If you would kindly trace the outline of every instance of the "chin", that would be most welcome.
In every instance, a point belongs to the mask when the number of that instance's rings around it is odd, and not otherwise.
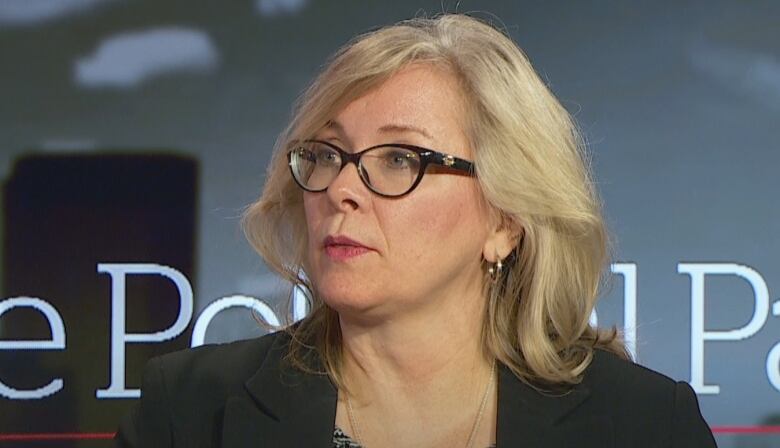
[[[349,290],[345,290],[341,288],[320,289],[320,296],[325,303],[332,308],[338,311],[351,309],[356,310],[367,308],[371,306],[372,302],[365,294],[361,294],[360,291],[353,289]]]
[[[350,285],[323,285],[327,287],[319,288],[319,295],[326,304],[341,315],[348,315],[366,317],[376,314],[377,311],[382,308],[384,301],[364,290]]]

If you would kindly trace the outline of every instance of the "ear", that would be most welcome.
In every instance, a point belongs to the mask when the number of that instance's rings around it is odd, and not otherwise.
[[[497,257],[503,260],[513,251],[519,242],[523,234],[523,226],[515,220],[503,214],[499,218],[493,221],[497,224],[494,224],[483,246],[483,258],[490,263],[496,263]]]

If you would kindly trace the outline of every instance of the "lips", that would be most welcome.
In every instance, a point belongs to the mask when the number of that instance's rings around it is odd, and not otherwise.
[[[327,236],[324,241],[324,247],[333,246],[349,246],[359,248],[371,249],[371,248],[359,242],[344,236]]]
[[[365,254],[373,250],[374,249],[370,248],[359,242],[344,236],[327,236],[324,241],[324,252],[331,260],[339,262],[346,262],[346,261]]]

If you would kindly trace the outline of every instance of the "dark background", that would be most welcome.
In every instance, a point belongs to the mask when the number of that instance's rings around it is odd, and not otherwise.
[[[236,294],[257,297],[275,307],[287,294],[245,242],[237,223],[243,208],[258,196],[273,142],[289,116],[291,103],[334,50],[356,34],[405,18],[445,11],[469,12],[502,25],[526,52],[539,73],[583,127],[615,242],[615,261],[637,264],[637,361],[677,379],[690,380],[691,322],[691,281],[677,270],[679,263],[735,263],[753,267],[768,284],[770,305],[780,298],[780,240],[777,235],[780,218],[780,3],[768,1],[631,2],[478,1],[363,1],[259,0],[255,1],[103,0],[0,0],[0,175],[4,193],[0,202],[2,298],[26,295],[47,300],[61,312],[68,335],[67,349],[60,352],[0,351],[0,381],[19,387],[37,387],[60,375],[66,386],[51,398],[24,402],[0,397],[0,433],[110,432],[131,399],[96,400],[95,390],[108,386],[110,280],[97,272],[96,262],[144,262],[171,265],[186,275],[194,288],[195,316],[214,300]],[[766,354],[780,339],[780,318],[770,314],[762,329],[748,339],[705,343],[705,383],[720,385],[720,394],[699,396],[702,410],[722,447],[780,447],[780,434],[734,434],[734,427],[780,425],[780,393],[767,379]],[[753,293],[746,282],[733,276],[707,277],[705,327],[713,331],[743,327],[753,315]],[[128,285],[128,330],[150,332],[169,326],[176,316],[177,297],[165,281],[138,279]],[[248,310],[239,307],[220,314],[208,329],[207,343],[262,335]],[[48,338],[48,328],[37,313],[19,308],[0,317],[0,339]],[[138,386],[143,358],[189,344],[189,331],[171,342],[128,347],[127,387]],[[598,308],[601,325],[623,324],[623,281],[619,275]],[[99,446],[102,442],[59,442],[45,446]]]

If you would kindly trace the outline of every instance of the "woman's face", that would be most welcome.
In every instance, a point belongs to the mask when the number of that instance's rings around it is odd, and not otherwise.
[[[308,273],[320,297],[343,316],[347,314],[364,319],[388,318],[402,313],[439,307],[455,297],[480,293],[482,279],[481,258],[490,234],[487,207],[481,199],[475,178],[429,168],[417,188],[407,195],[397,198],[385,198],[371,192],[362,182],[355,166],[349,163],[323,193],[304,192],[304,204],[308,233]],[[471,160],[473,156],[464,129],[464,103],[455,79],[452,75],[434,67],[418,64],[407,67],[373,90],[349,104],[332,118],[331,122],[316,135],[317,139],[328,141],[349,152],[356,152],[374,145],[388,143],[404,143],[417,145]],[[365,247],[356,249],[354,242]]]

